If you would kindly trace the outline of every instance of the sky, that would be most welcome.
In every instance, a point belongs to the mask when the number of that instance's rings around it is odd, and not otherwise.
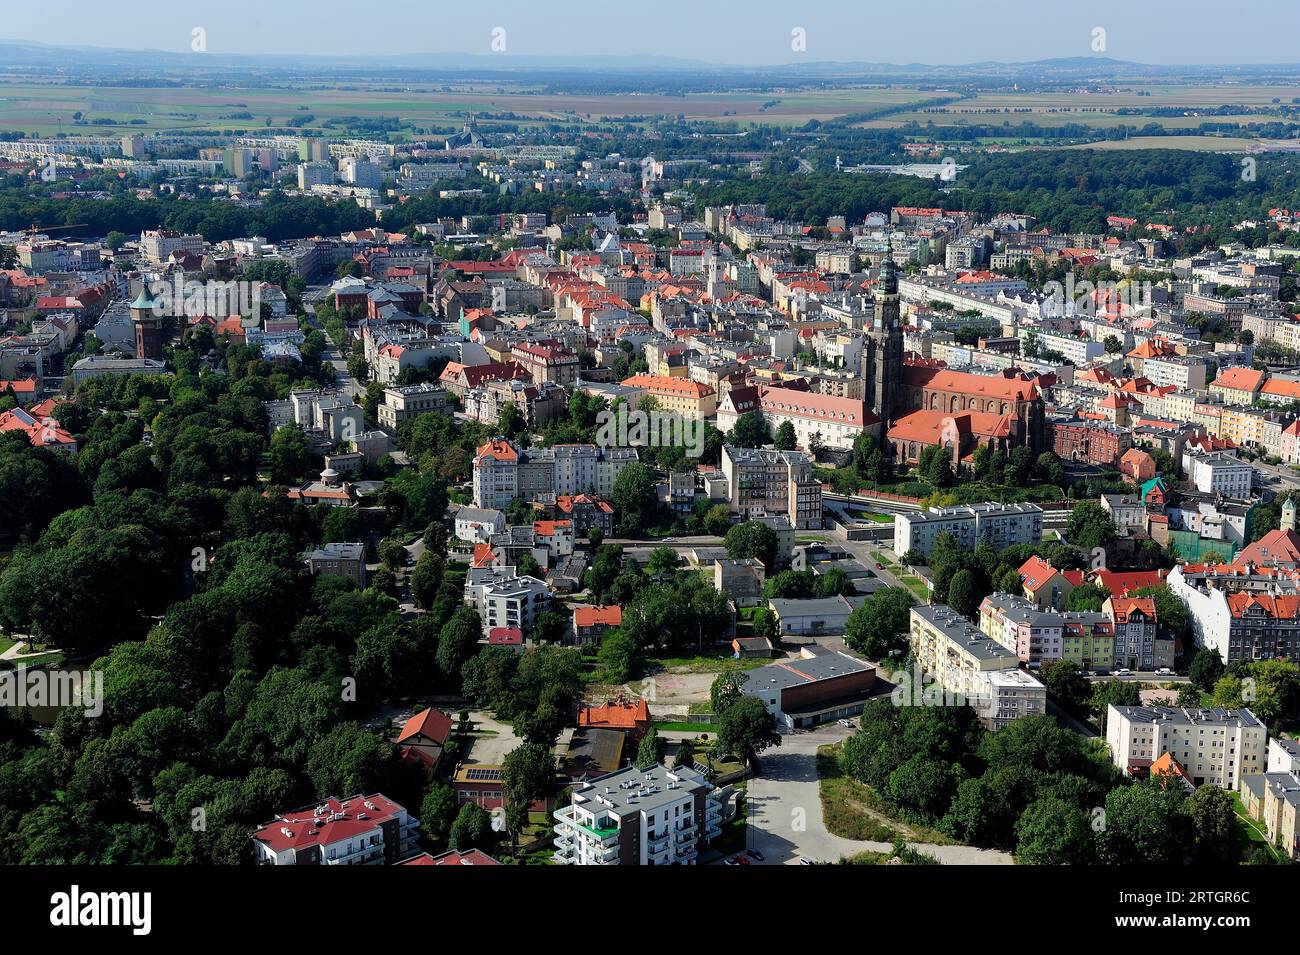
[[[633,54],[677,57],[724,64],[775,65],[803,60],[949,64],[1101,55],[1153,64],[1293,63],[1299,61],[1300,0],[1091,0],[1086,4],[1047,0],[828,0],[798,3],[787,0],[606,0],[497,0],[474,2],[438,0],[385,0],[372,4],[346,0],[131,0],[119,5],[97,0],[59,0],[54,4],[6,0],[0,38],[63,45],[189,51],[194,28],[206,30],[208,52],[240,54],[481,53],[507,58],[511,55]],[[806,50],[792,50],[792,30],[804,30]],[[501,28],[504,41],[505,51],[493,52],[494,30]],[[1094,49],[1097,37],[1104,37],[1105,51]]]

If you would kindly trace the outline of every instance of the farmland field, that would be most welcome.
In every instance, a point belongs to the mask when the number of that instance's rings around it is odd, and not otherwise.
[[[880,117],[860,124],[868,128],[889,128],[914,123],[942,126],[1019,124],[1027,121],[1047,128],[1079,123],[1103,129],[1124,125],[1140,127],[1153,122],[1166,129],[1195,128],[1206,122],[1233,124],[1263,123],[1285,119],[1280,107],[1297,105],[1291,101],[1300,95],[1300,86],[1220,84],[1136,84],[1126,85],[1109,92],[1086,90],[984,92],[963,101]],[[1160,108],[1181,110],[1180,115],[1164,116],[1116,113],[1121,109],[1155,109]],[[1262,110],[1258,113],[1236,112],[1219,116],[1206,115],[1206,111],[1229,105]],[[1157,146],[1172,145],[1160,141]]]
[[[685,94],[680,97],[660,94],[578,95],[547,93],[525,87],[472,88],[441,86],[390,88],[123,88],[0,82],[0,129],[17,129],[45,136],[59,131],[91,134],[112,133],[135,120],[134,131],[273,129],[307,113],[313,117],[307,128],[318,126],[328,119],[398,117],[414,125],[449,130],[458,126],[465,111],[514,114],[522,122],[598,120],[602,118],[684,116],[688,119],[793,125],[881,108],[921,102],[935,95],[908,87],[856,87],[843,89]],[[72,125],[75,113],[81,113],[84,122]]]

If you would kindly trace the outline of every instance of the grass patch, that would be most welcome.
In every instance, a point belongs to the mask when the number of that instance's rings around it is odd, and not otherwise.
[[[4,635],[0,635],[0,654],[8,650],[15,645],[18,641],[12,639]]]
[[[1251,817],[1247,811],[1238,793],[1232,792],[1234,809],[1237,815],[1239,836],[1243,844],[1243,855],[1249,855],[1257,845],[1262,846],[1267,850],[1274,863],[1285,865],[1286,861],[1269,839],[1266,830],[1261,823]]]
[[[64,653],[55,651],[31,656],[22,657],[17,660],[6,660],[0,661],[0,670],[13,670],[21,666],[25,668],[40,667],[58,667],[64,662]]]
[[[753,669],[771,661],[758,658],[737,659],[729,655],[703,655],[688,657],[654,657],[647,661],[647,671],[652,673],[658,670],[667,670],[679,673],[722,673]]]
[[[900,582],[920,600],[923,602],[929,602],[930,598],[930,591],[923,581],[914,576],[907,575],[898,577]]]
[[[856,840],[893,842],[901,838],[909,841],[937,845],[954,845],[959,843],[940,831],[929,826],[903,821],[897,818],[898,813],[869,786],[843,773],[840,763],[840,744],[827,744],[818,748],[816,760],[824,820],[827,830],[835,835]]]
[[[654,723],[656,729],[661,732],[700,733],[716,734],[718,730],[717,724],[681,722]]]
[[[900,834],[881,819],[879,814],[870,808],[871,793],[869,787],[843,774],[840,767],[838,757],[832,746],[819,747],[816,760],[824,822],[827,830],[836,836],[860,841],[893,842]]]

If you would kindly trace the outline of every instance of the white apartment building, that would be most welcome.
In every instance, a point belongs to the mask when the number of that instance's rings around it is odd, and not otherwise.
[[[469,568],[464,591],[465,603],[478,609],[484,633],[499,627],[514,627],[526,632],[531,628],[540,614],[549,608],[551,592],[544,582],[532,576],[519,576],[514,566]]]
[[[1300,741],[1293,739],[1282,739],[1274,737],[1268,741],[1266,773],[1289,773],[1300,774]]]
[[[1250,464],[1224,452],[1216,452],[1211,454],[1190,456],[1192,482],[1198,491],[1208,494],[1216,494],[1240,500],[1250,499],[1254,470]]]
[[[1235,792],[1242,776],[1261,773],[1265,770],[1267,730],[1248,708],[1240,710],[1118,706],[1110,704],[1107,713],[1107,741],[1115,765],[1127,774],[1146,769],[1167,752],[1184,767],[1195,786],[1210,784]]]
[[[963,549],[972,550],[986,537],[998,549],[1021,543],[1036,543],[1042,539],[1043,511],[1035,504],[1012,504],[982,503],[898,514],[895,518],[894,550],[899,556],[911,550],[928,555],[938,535],[944,532],[952,534]]]
[[[573,790],[570,805],[555,812],[554,863],[568,865],[694,865],[702,847],[720,834],[731,788],[715,788],[697,769],[681,767],[670,770],[660,764],[645,768],[629,767],[592,780]]]
[[[1157,387],[1173,386],[1180,391],[1205,390],[1207,386],[1207,365],[1204,359],[1192,356],[1163,356],[1144,359],[1142,366],[1142,375],[1150,380]]]

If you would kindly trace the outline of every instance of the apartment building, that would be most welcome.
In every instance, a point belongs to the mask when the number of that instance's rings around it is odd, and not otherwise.
[[[946,697],[956,705],[967,704],[974,708],[985,725],[995,730],[1025,716],[1045,714],[1046,710],[1046,688],[1034,677],[1020,670],[1018,657],[1000,643],[980,631],[968,619],[946,606],[930,604],[912,608],[909,640],[916,662],[923,674],[928,674]]]
[[[328,798],[319,803],[277,815],[275,819],[256,828],[251,836],[256,864],[261,865],[362,865],[395,864],[415,853],[418,847],[418,819],[411,817],[405,808],[383,795],[377,793],[368,796],[358,795],[346,799]]]
[[[1294,771],[1277,772],[1271,770],[1265,773],[1243,775],[1238,790],[1247,814],[1264,825],[1271,843],[1279,847],[1293,860],[1300,860],[1300,774]]]
[[[497,628],[517,628],[526,633],[534,624],[539,615],[549,609],[551,592],[544,582],[534,577],[518,575],[515,567],[507,565],[498,567],[472,567],[468,570],[464,591],[464,602],[479,611],[484,633]]]
[[[1260,567],[1249,573],[1242,569],[1184,565],[1171,571],[1168,580],[1172,592],[1188,606],[1190,622],[1196,643],[1205,648],[1218,650],[1223,660],[1228,663],[1281,658],[1300,659],[1300,594],[1292,576]]]
[[[805,454],[795,451],[772,451],[723,445],[722,468],[730,494],[729,508],[743,520],[762,516],[784,514],[795,528],[801,530],[822,528],[822,485],[814,479],[811,459]]]
[[[556,341],[516,343],[511,349],[511,358],[527,372],[535,384],[551,383],[568,388],[574,387],[578,377],[579,359],[575,352]]]
[[[1235,792],[1243,776],[1259,774],[1265,769],[1267,730],[1250,710],[1203,709],[1133,706],[1118,706],[1110,704],[1107,711],[1106,738],[1114,765],[1129,775],[1149,772],[1151,765],[1167,752],[1182,765],[1196,786],[1210,784]]]
[[[1042,539],[1043,511],[1035,504],[1012,504],[982,503],[944,508],[932,508],[927,511],[903,513],[895,517],[894,551],[900,555],[912,551],[928,556],[938,535],[945,532],[950,533],[964,550],[973,550],[981,540],[989,540],[995,548],[1001,549],[1015,544],[1036,543]]]
[[[426,382],[407,386],[389,386],[383,390],[381,401],[375,410],[380,428],[394,433],[403,421],[428,412],[450,414],[452,406],[447,392],[442,386]]]
[[[1154,599],[1150,597],[1112,596],[1103,603],[1103,610],[1111,619],[1114,631],[1113,667],[1147,671],[1174,666],[1174,640],[1158,638],[1158,622]]]
[[[1083,669],[1111,669],[1114,653],[1114,625],[1110,617],[1102,612],[1047,611],[1039,609],[1029,600],[1015,595],[996,593],[985,598],[980,607],[979,627],[982,632],[1015,654],[1020,662],[1032,668],[1061,659],[1069,660]]]
[[[494,438],[477,450],[473,467],[474,506],[504,509],[516,496],[531,501],[540,497],[586,495],[609,496],[617,476],[624,466],[639,460],[636,448],[606,447],[584,444],[564,444],[546,448],[517,449],[505,438]]]
[[[1254,471],[1250,464],[1224,452],[1216,452],[1211,454],[1191,456],[1191,480],[1198,491],[1241,500],[1250,498]]]
[[[566,865],[694,865],[702,847],[720,835],[731,789],[715,787],[695,768],[654,766],[642,768],[630,767],[593,779],[573,790],[570,805],[555,812],[554,863]]]

